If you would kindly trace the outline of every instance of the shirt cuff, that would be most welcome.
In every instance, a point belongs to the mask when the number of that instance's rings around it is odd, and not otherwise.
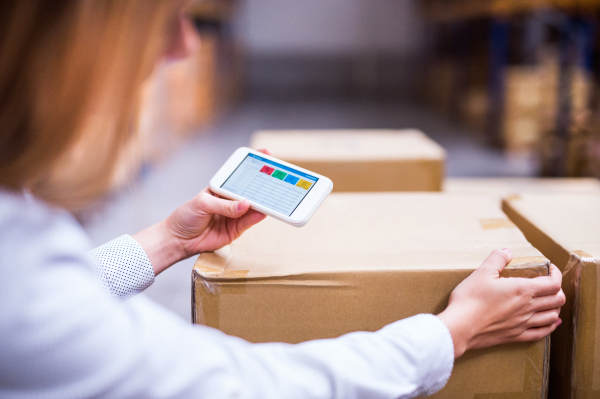
[[[444,387],[451,375],[454,363],[454,345],[450,332],[444,323],[437,317],[431,314],[420,314],[397,322],[384,327],[381,331],[389,334],[402,335],[404,340],[409,342],[415,356],[415,363],[419,388],[417,391],[419,396],[430,396]]]
[[[128,235],[123,235],[91,251],[90,255],[96,271],[103,284],[105,291],[114,298],[121,300],[127,299],[141,292],[152,284],[155,278],[153,267],[147,255],[143,249],[135,239]]]

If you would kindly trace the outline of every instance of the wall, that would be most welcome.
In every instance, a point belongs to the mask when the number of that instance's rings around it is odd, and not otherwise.
[[[239,31],[250,54],[264,53],[295,54],[353,54],[362,52],[411,53],[418,49],[421,37],[422,26],[414,0],[243,0],[240,5]]]
[[[369,96],[402,97],[411,91],[415,61],[421,47],[423,32],[423,22],[419,15],[417,0],[241,0],[235,29],[246,55],[246,73],[247,91],[251,96],[283,99],[337,97],[360,97]]]

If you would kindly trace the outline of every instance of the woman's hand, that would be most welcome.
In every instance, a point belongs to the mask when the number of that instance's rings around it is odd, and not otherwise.
[[[168,234],[176,239],[182,247],[184,258],[203,252],[217,250],[237,239],[242,233],[255,224],[263,220],[267,216],[251,209],[247,200],[239,201],[226,200],[218,197],[205,187],[197,196],[180,207],[172,214],[165,221]]]
[[[450,297],[448,307],[437,316],[447,325],[453,339],[456,358],[460,357],[466,350],[493,346],[504,343],[539,340],[553,332],[560,323],[559,314],[560,308],[565,302],[565,296],[561,289],[562,275],[556,266],[551,265],[550,275],[536,278],[501,278],[500,274],[506,265],[512,258],[512,251],[506,250],[496,250],[485,260],[481,266],[455,288]]]
[[[146,252],[153,266],[156,275],[177,262],[199,253],[219,249],[235,240],[246,230],[264,219],[266,215],[250,209],[248,201],[234,201],[221,198],[206,188],[195,197],[178,208],[166,219],[152,226],[133,236]],[[258,150],[265,153],[269,154],[268,150]]]

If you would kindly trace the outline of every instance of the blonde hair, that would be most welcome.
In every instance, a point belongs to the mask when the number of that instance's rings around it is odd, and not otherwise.
[[[134,133],[133,124],[141,86],[164,51],[169,30],[180,4],[169,0],[4,0],[0,6],[0,186],[14,190],[28,189],[36,196],[54,204],[74,210],[99,197],[110,187],[113,171],[123,149]]]

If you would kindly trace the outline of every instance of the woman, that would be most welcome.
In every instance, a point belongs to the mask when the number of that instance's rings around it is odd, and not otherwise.
[[[550,276],[531,279],[503,279],[498,276],[512,256],[510,250],[495,250],[483,265],[453,291],[447,308],[439,315],[418,315],[392,324],[375,333],[357,332],[335,339],[297,344],[251,344],[207,327],[188,325],[148,300],[122,301],[147,287],[160,272],[181,259],[228,244],[265,216],[250,210],[248,203],[217,198],[206,189],[163,221],[131,237],[125,235],[93,251],[84,232],[69,212],[101,196],[110,185],[113,169],[131,135],[132,117],[141,83],[159,60],[186,53],[179,5],[165,0],[4,0],[0,8],[0,398],[136,397],[275,398],[390,398],[432,394],[444,386],[451,372],[454,359],[468,350],[509,342],[539,340],[559,326],[558,312],[564,301],[560,273],[553,265]]]

